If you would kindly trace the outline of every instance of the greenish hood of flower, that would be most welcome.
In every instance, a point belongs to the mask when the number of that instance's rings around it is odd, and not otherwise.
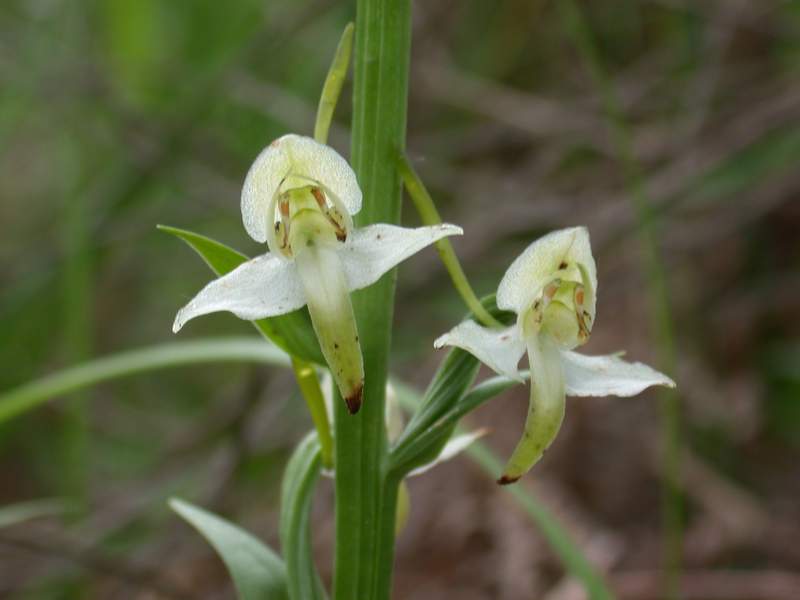
[[[590,335],[593,319],[587,307],[591,305],[587,300],[593,291],[583,268],[577,264],[560,270],[541,290],[528,309],[519,315],[519,324],[526,339],[538,335],[549,336],[561,349],[572,349],[587,342]]]

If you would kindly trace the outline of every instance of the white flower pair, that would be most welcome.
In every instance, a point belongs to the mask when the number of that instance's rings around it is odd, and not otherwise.
[[[252,320],[285,314],[308,304],[313,325],[333,377],[351,412],[359,410],[363,385],[363,362],[349,292],[369,286],[406,258],[444,237],[463,234],[460,227],[447,224],[413,229],[378,223],[356,230],[351,219],[361,208],[362,196],[354,172],[339,153],[307,137],[287,135],[276,140],[259,155],[247,175],[241,198],[242,217],[248,234],[257,241],[267,243],[270,252],[249,261],[209,284],[177,314],[173,329],[176,333],[188,320],[211,312],[228,311],[243,319]],[[499,482],[510,484],[531,468],[554,439],[563,419],[565,394],[582,396],[633,395],[652,385],[675,385],[669,378],[640,363],[628,363],[615,356],[589,357],[570,351],[588,340],[595,318],[596,269],[585,227],[554,232],[531,244],[506,272],[497,292],[497,307],[517,313],[517,324],[504,329],[486,329],[471,321],[465,321],[435,341],[436,348],[446,345],[462,347],[500,374],[522,381],[517,365],[527,348],[530,363],[531,395],[524,433]]]

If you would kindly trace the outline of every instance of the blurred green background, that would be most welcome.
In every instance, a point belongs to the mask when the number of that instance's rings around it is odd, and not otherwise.
[[[199,231],[252,255],[263,251],[241,227],[238,198],[245,171],[262,147],[284,132],[311,133],[319,90],[341,30],[353,16],[353,3],[329,1],[3,0],[0,11],[0,391],[92,357],[173,340],[170,328],[176,310],[210,278],[207,268],[182,243],[154,229],[159,222]],[[800,596],[800,326],[800,2],[772,0],[608,0],[578,3],[610,85],[617,95],[644,194],[651,206],[670,311],[682,412],[686,520],[684,593],[686,598],[792,599]],[[279,480],[285,459],[310,422],[288,371],[227,363],[133,377],[60,399],[0,427],[0,503],[47,497],[69,497],[74,515],[0,529],[0,596],[14,598],[233,598],[224,569],[203,541],[167,511],[164,499],[175,493],[236,520],[274,544]],[[467,231],[454,244],[478,293],[492,292],[513,256],[543,232],[568,225],[588,224],[600,269],[599,321],[587,351],[602,354],[625,348],[629,358],[658,365],[665,353],[648,279],[649,264],[624,162],[596,80],[552,0],[415,1],[408,144],[410,157],[436,199],[443,217]],[[572,399],[562,434],[527,482],[562,520],[622,598],[659,598],[659,412],[655,393],[631,399]],[[486,475],[462,457],[411,483],[412,514],[397,548],[397,598],[528,599],[564,600],[583,597],[531,524]],[[465,312],[434,252],[428,250],[400,269],[392,371],[421,389],[441,358],[430,345]],[[510,451],[526,408],[526,391],[510,391],[467,420],[492,429],[486,440],[502,454]],[[325,481],[315,508],[315,537],[323,577],[330,577],[332,491]],[[255,334],[248,324],[223,313],[191,323],[179,338]],[[333,146],[348,152],[349,83],[330,136]],[[406,222],[418,222],[407,204]]]

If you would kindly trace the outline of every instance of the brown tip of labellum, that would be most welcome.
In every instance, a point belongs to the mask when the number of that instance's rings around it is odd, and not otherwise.
[[[362,403],[363,393],[363,383],[361,383],[349,396],[345,398],[345,402],[347,406],[348,412],[353,415],[357,413],[361,407]]]
[[[519,476],[515,477],[511,477],[506,475],[502,475],[496,482],[500,485],[507,485],[512,484],[518,481],[520,477]]]

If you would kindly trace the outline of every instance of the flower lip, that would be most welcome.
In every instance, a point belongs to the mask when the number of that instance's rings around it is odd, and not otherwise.
[[[345,159],[333,149],[310,138],[293,134],[289,134],[275,140],[260,153],[247,173],[242,191],[241,204],[243,223],[249,235],[257,241],[268,243],[272,252],[278,249],[274,233],[274,215],[281,192],[311,184],[317,185],[324,190],[326,196],[346,220],[361,209],[362,196],[355,174]]]

